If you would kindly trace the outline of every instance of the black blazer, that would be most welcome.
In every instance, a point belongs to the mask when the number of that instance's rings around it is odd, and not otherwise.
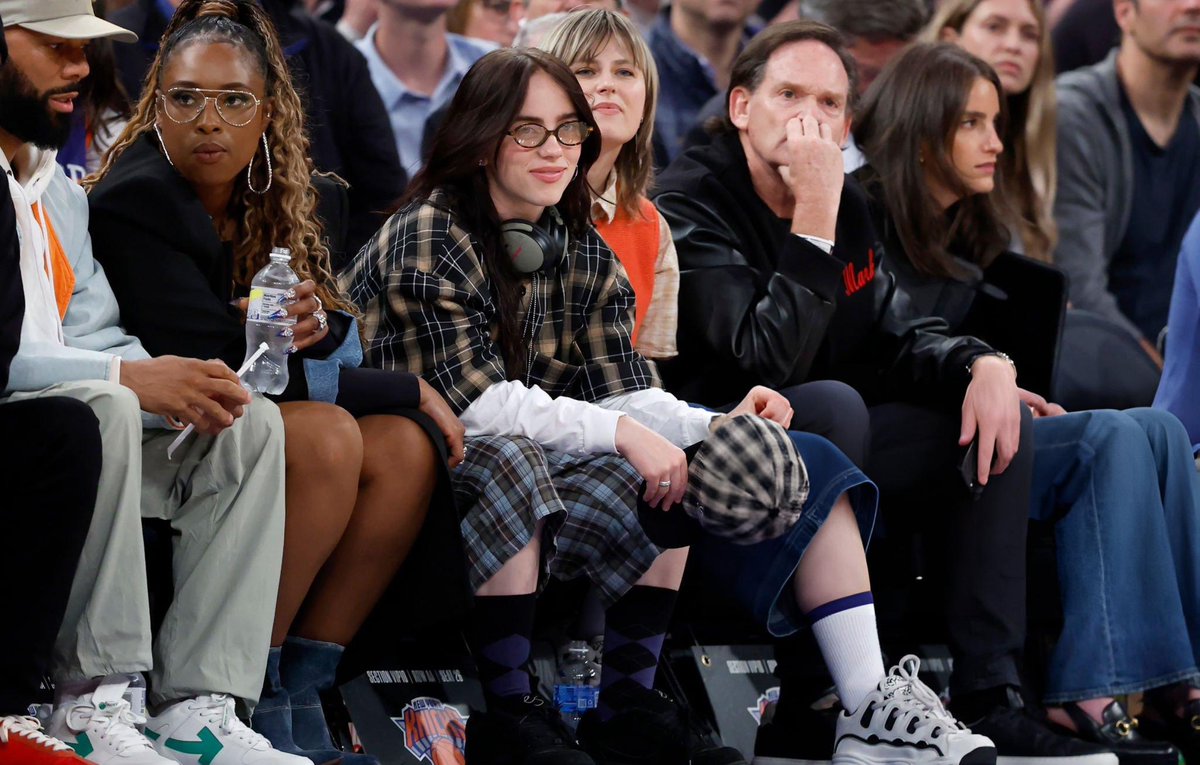
[[[388,113],[371,79],[368,65],[364,56],[331,25],[310,17],[291,1],[267,0],[261,2],[276,25],[292,78],[303,102],[311,154],[316,169],[337,174],[349,183],[350,216],[345,250],[351,257],[383,224],[386,214],[402,194],[409,181],[400,161]],[[139,34],[138,43],[112,45],[120,77],[132,100],[138,101],[146,74],[158,50],[160,39],[166,25],[155,0],[140,0],[109,14],[110,20]],[[346,258],[333,252],[335,266],[341,266]]]
[[[231,254],[218,238],[210,218],[190,185],[172,168],[150,133],[131,146],[89,195],[90,223],[94,255],[104,267],[119,303],[124,327],[139,339],[153,356],[169,354],[198,358],[218,358],[234,369],[240,366],[246,352],[243,316],[230,301],[248,295],[247,285],[234,285]],[[344,369],[338,402],[357,416],[390,408],[416,408],[420,402],[419,383],[414,374]],[[289,386],[277,400],[308,399],[303,360],[325,358],[343,342],[352,324],[347,316],[329,311],[330,333],[320,342],[289,359]],[[318,211],[332,255],[341,250],[346,235],[347,201],[342,186],[319,176],[313,178],[319,196]]]
[[[245,356],[244,322],[240,312],[230,301],[247,295],[247,285],[234,285],[231,254],[219,239],[210,218],[190,185],[176,172],[159,149],[153,135],[148,134],[131,146],[89,195],[90,223],[94,255],[104,268],[118,300],[125,329],[139,338],[153,356],[169,354],[197,358],[219,358],[236,370]],[[348,317],[330,311],[330,333],[324,340],[291,358],[289,389],[282,395],[283,400],[305,399],[303,358],[324,358],[338,347],[351,327]],[[322,219],[331,250],[337,250],[344,241],[347,214],[345,193],[339,185],[322,177],[313,178],[320,197],[318,216]],[[401,375],[412,379],[399,381],[409,389],[402,405],[415,406],[419,401],[415,377]]]
[[[246,291],[233,286],[231,261],[196,193],[165,159],[151,134],[131,146],[89,195],[90,225],[94,254],[103,267],[117,296],[125,328],[140,338],[151,355],[171,354],[199,358],[221,358],[235,370],[246,354],[241,313],[228,302]],[[458,521],[446,471],[442,471],[433,503],[414,549],[392,588],[406,594],[407,602],[423,605],[413,625],[457,617],[466,607],[468,592]],[[356,416],[373,413],[401,414],[421,424],[445,458],[445,442],[430,419],[415,410],[421,398],[415,375],[371,369],[342,370],[338,403]],[[319,177],[313,179],[322,199],[318,214],[326,224],[326,235],[336,240],[345,237],[346,198],[340,185]],[[339,342],[328,339],[292,358],[289,387],[281,399],[304,398],[299,358],[328,354]],[[330,327],[345,337],[350,320],[330,312]]]

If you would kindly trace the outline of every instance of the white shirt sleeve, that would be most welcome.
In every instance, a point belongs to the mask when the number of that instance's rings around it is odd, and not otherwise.
[[[459,416],[468,437],[490,435],[526,436],[547,449],[574,454],[616,453],[615,434],[618,420],[623,416],[622,412],[563,396],[552,398],[538,386],[528,387],[515,380],[492,385]]]
[[[811,235],[798,235],[823,251],[826,254],[831,254],[835,243],[831,240]]]
[[[639,391],[611,396],[598,402],[598,406],[625,413],[680,448],[685,448],[708,438],[710,423],[719,414],[709,410],[693,407],[664,390],[653,388]]]

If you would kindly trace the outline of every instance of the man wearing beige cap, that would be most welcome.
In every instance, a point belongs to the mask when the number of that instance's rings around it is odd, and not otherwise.
[[[68,133],[81,81],[89,74],[86,45],[98,36],[130,41],[136,36],[94,16],[90,0],[0,0],[9,59],[0,69],[0,168],[10,191],[20,237],[19,258],[26,311],[5,394],[12,401],[62,395],[85,402],[100,423],[102,458],[96,504],[54,650],[52,671],[58,703],[46,731],[88,761],[102,765],[309,765],[306,759],[278,752],[236,717],[235,702],[252,705],[258,698],[265,668],[283,545],[283,432],[278,407],[264,399],[253,402],[223,362],[149,356],[138,340],[121,330],[116,299],[91,250],[85,193],[57,165],[56,154]],[[175,592],[153,644],[141,519],[160,518],[171,524]],[[198,430],[169,460],[166,449],[185,422]],[[151,721],[145,736],[138,730],[147,694]],[[149,693],[143,692],[142,672],[149,672]]]
[[[4,19],[5,27],[18,26],[30,31],[67,40],[88,40],[100,38],[110,38],[117,42],[137,42],[137,37],[133,32],[117,26],[95,16],[90,0],[2,0],[0,4],[0,14]]]

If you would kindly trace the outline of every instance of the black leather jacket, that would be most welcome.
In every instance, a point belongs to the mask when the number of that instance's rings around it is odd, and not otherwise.
[[[908,295],[897,289],[893,278],[878,267],[886,254],[873,229],[863,188],[848,176],[843,193],[832,255],[790,232],[790,221],[778,218],[756,194],[737,133],[717,135],[711,145],[692,148],[677,159],[660,178],[654,201],[670,225],[680,261],[678,358],[661,367],[667,387],[685,400],[716,406],[738,400],[755,383],[778,389],[816,379],[841,379],[858,389],[869,403],[902,400],[958,407],[969,380],[966,367],[973,358],[992,349],[973,337],[952,337],[943,319],[921,316],[909,308]]]

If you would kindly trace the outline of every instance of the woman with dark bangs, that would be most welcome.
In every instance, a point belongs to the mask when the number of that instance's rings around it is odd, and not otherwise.
[[[465,76],[434,139],[428,163],[399,209],[341,279],[365,315],[370,363],[417,372],[442,392],[467,429],[466,461],[453,475],[475,600],[472,641],[489,707],[469,717],[467,744],[470,763],[625,763],[631,755],[660,764],[731,762],[728,749],[688,752],[688,732],[671,702],[653,691],[654,675],[688,552],[681,545],[715,535],[752,549],[774,539],[762,579],[745,582],[759,599],[751,608],[764,622],[811,625],[834,676],[853,709],[838,720],[837,762],[848,763],[911,761],[993,763],[991,743],[956,724],[908,661],[884,673],[855,504],[873,518],[874,487],[839,451],[815,435],[802,447],[784,430],[793,415],[783,396],[757,387],[726,417],[691,407],[661,389],[655,367],[633,349],[633,291],[615,256],[591,225],[588,173],[600,152],[601,137],[575,74],[542,50],[512,49],[488,53]],[[588,576],[606,609],[605,653],[598,708],[582,716],[578,749],[556,712],[535,694],[526,670],[540,573],[560,578]],[[707,493],[713,486],[766,489],[755,512]],[[735,442],[745,444],[732,464],[707,459]],[[765,516],[779,517],[782,505],[796,512],[785,522],[751,531]],[[780,481],[804,470],[806,489]],[[737,532],[713,520],[716,516],[736,520]]]

